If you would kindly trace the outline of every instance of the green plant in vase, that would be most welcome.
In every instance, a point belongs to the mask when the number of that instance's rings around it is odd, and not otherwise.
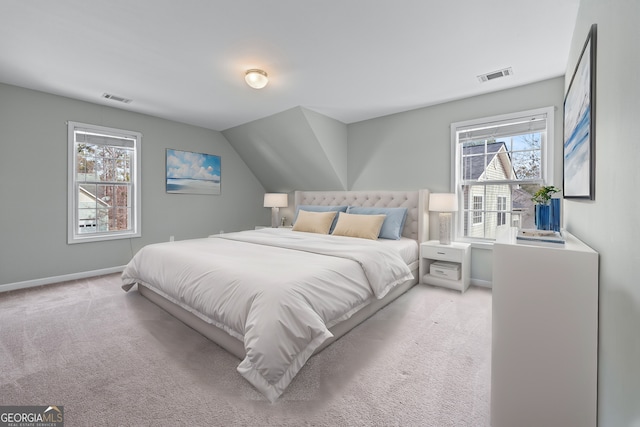
[[[560,192],[560,189],[554,186],[542,186],[533,196],[531,200],[535,203],[538,204],[548,205],[553,195],[554,194]]]
[[[542,186],[533,196],[531,200],[535,203],[535,220],[536,228],[540,230],[547,230],[560,231],[560,199],[554,199],[554,203],[550,205],[550,203],[554,194],[560,192],[560,189],[554,186]]]

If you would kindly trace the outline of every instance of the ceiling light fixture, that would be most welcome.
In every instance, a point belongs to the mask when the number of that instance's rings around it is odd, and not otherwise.
[[[251,87],[255,89],[260,89],[266,86],[268,82],[268,77],[266,72],[262,70],[258,69],[251,69],[246,71],[245,78],[246,83]]]

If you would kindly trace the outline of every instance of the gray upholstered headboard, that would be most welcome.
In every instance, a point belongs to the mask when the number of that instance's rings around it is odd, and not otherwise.
[[[420,243],[429,240],[429,223],[428,210],[429,190],[423,189],[410,191],[295,191],[295,209],[300,205],[318,205],[327,206],[344,205],[364,207],[408,207],[408,212],[402,235],[416,240]]]

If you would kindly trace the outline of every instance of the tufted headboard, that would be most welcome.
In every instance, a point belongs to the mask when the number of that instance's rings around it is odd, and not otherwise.
[[[295,191],[295,210],[300,205],[316,205],[327,206],[344,205],[364,207],[408,207],[408,212],[405,224],[403,229],[402,236],[414,239],[420,243],[429,240],[429,223],[428,210],[429,190],[424,190],[402,191]]]

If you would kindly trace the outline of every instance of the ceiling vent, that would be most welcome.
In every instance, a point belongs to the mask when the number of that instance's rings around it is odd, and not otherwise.
[[[102,97],[106,99],[112,100],[128,104],[132,102],[132,100],[115,95],[106,93],[103,93]]]
[[[513,71],[511,67],[488,73],[487,74],[479,75],[478,78],[481,82],[485,82],[499,78],[508,76],[513,75]]]

